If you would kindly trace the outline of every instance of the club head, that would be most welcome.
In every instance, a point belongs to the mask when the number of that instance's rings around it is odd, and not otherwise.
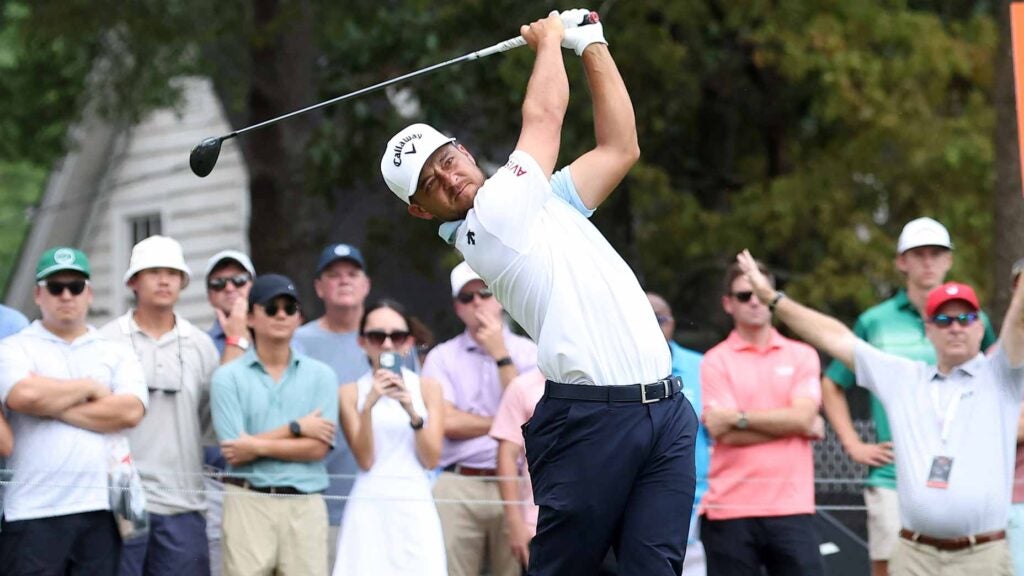
[[[203,140],[192,149],[190,156],[190,166],[193,173],[200,177],[204,177],[211,173],[218,159],[223,139],[222,137],[211,137]]]

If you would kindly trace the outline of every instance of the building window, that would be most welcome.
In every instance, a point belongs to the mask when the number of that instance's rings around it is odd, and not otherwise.
[[[133,246],[139,242],[151,236],[161,234],[162,226],[161,218],[159,213],[155,213],[129,218],[129,226],[131,246]]]

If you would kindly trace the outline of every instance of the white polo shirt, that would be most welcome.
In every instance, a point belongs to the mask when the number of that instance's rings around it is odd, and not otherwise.
[[[1011,498],[1017,428],[1024,382],[1024,366],[1011,368],[1001,345],[990,358],[981,354],[946,375],[939,374],[934,366],[885,353],[860,340],[854,350],[857,383],[874,392],[885,408],[892,429],[901,520],[907,529],[937,538],[955,538],[1006,529]],[[952,458],[947,488],[929,487],[928,480],[933,460],[937,455]]]
[[[11,485],[7,485],[3,504],[5,518],[9,521],[42,518],[109,509],[107,478],[110,454],[106,435],[75,427],[54,419],[31,416],[7,409],[6,414],[15,439],[14,450],[7,463],[14,471]],[[141,366],[130,348],[105,339],[93,327],[70,344],[45,329],[39,320],[20,332],[0,341],[0,399],[5,403],[14,385],[31,374],[59,379],[91,378],[110,385],[113,394],[132,394],[148,406],[148,395]]]
[[[455,245],[511,315],[538,344],[538,366],[549,379],[569,384],[623,385],[654,382],[671,374],[671,360],[668,347],[648,300],[632,270],[591,223],[575,189],[568,167],[555,174],[550,183],[530,154],[516,150],[506,165],[484,183],[464,221],[442,225],[441,236]]]

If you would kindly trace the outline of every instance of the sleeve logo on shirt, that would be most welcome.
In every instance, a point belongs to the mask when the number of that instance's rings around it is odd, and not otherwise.
[[[466,235],[467,243],[470,245],[475,245],[475,234],[472,230],[468,230],[467,234]]]
[[[506,169],[513,173],[517,178],[526,174],[527,170],[521,167],[521,165],[515,162],[510,159],[504,167]]]

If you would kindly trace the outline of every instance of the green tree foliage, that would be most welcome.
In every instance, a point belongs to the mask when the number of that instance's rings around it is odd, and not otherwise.
[[[607,0],[599,4],[612,50],[633,96],[644,157],[617,193],[594,218],[648,286],[667,295],[679,316],[705,331],[706,345],[726,328],[717,309],[721,271],[744,246],[775,267],[790,293],[848,320],[902,283],[892,266],[895,239],[906,220],[928,214],[948,224],[957,245],[954,276],[987,288],[994,170],[992,88],[997,34],[990,6],[980,2],[789,0],[729,2],[718,0]],[[562,6],[549,1],[471,0],[441,3],[424,0],[270,1],[64,1],[6,2],[0,52],[0,91],[19,102],[17,115],[0,119],[0,133],[7,136],[0,158],[52,158],[55,134],[34,144],[32,134],[57,126],[70,102],[80,103],[86,84],[105,96],[110,111],[132,117],[175,98],[167,79],[181,73],[211,74],[237,127],[266,118],[249,115],[273,91],[268,82],[310,82],[310,93],[329,98],[493,44],[518,33],[518,25]],[[434,225],[410,221],[380,182],[377,166],[385,139],[406,122],[383,92],[325,109],[311,122],[299,163],[301,189],[279,187],[330,217],[278,235],[304,235],[310,245],[333,237],[332,222],[357,222],[378,280],[402,298],[400,276],[410,271],[437,285],[454,256],[436,237]],[[413,119],[431,122],[458,136],[485,166],[500,165],[515,144],[522,96],[533,58],[527,48],[439,71],[399,87],[420,109]],[[566,54],[574,94],[564,131],[562,159],[567,162],[592,145],[591,109],[578,58]],[[313,49],[312,72],[293,79],[281,67],[280,51],[299,40]],[[89,62],[113,62],[99,79],[86,83]],[[254,133],[245,138],[288,139],[289,131]],[[31,94],[49,94],[49,105]]]

